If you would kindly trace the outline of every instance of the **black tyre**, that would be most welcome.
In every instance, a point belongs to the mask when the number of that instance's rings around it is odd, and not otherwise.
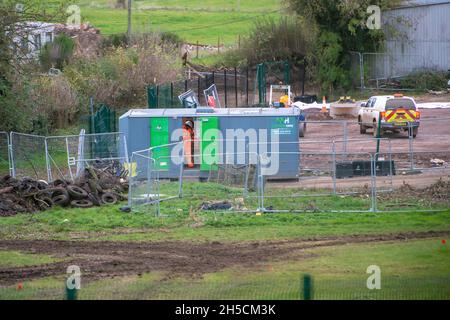
[[[116,204],[118,200],[116,195],[112,193],[108,192],[106,193],[104,193],[101,197],[101,199],[103,203],[108,205],[112,205]]]
[[[300,123],[299,130],[299,137],[304,137],[306,132],[306,123]]]
[[[52,199],[53,203],[56,205],[58,205],[64,207],[68,205],[70,201],[70,200],[69,196],[64,194],[59,194],[61,195],[54,196]]]
[[[378,137],[378,126],[376,121],[374,121],[373,124],[373,137],[376,138]],[[383,131],[380,127],[380,133],[379,137],[381,138],[383,134]]]
[[[360,128],[360,134],[366,134],[366,128],[363,124],[361,118],[358,118],[358,120]]]
[[[414,128],[413,131],[412,136],[413,134],[413,138],[417,138],[416,137],[418,133],[418,128]]]
[[[38,205],[41,210],[45,210],[51,208],[54,204],[51,198],[47,196],[39,196],[36,200],[38,201]]]
[[[71,185],[66,187],[69,194],[73,199],[78,200],[84,199],[88,197],[88,193],[83,189],[77,186]]]
[[[71,201],[70,205],[76,208],[88,208],[93,207],[93,203],[89,200],[83,199],[79,199],[81,200],[75,200]]]
[[[101,200],[98,198],[99,197],[91,193],[88,195],[88,199],[96,206],[101,206],[102,203]]]

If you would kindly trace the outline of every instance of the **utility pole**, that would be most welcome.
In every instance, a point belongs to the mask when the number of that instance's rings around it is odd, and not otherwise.
[[[128,0],[128,22],[127,37],[129,42],[130,42],[131,36],[131,31],[132,33],[131,26],[131,19],[132,11],[131,7],[132,3],[132,0]]]

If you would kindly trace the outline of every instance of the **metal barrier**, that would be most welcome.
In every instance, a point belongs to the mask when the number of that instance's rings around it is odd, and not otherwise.
[[[160,214],[161,203],[177,198],[189,199],[188,207],[195,206],[194,210],[203,205],[208,205],[207,200],[212,195],[211,190],[223,192],[223,197],[233,204],[233,210],[242,212],[257,211],[259,207],[258,181],[259,177],[259,158],[257,154],[246,151],[250,148],[247,142],[243,152],[203,154],[195,159],[196,167],[188,170],[185,168],[184,149],[183,141],[166,145],[151,148],[133,153],[130,165],[130,173],[129,206],[138,211],[154,212],[156,216]],[[200,163],[208,158],[212,159],[213,163]],[[231,140],[209,140],[211,141],[226,143]],[[196,143],[203,142],[195,139]],[[248,209],[249,205],[255,209]],[[144,205],[150,205],[146,209]]]
[[[11,165],[10,152],[9,147],[10,149],[10,141],[9,134],[6,132],[0,132],[0,172],[1,174],[5,174],[7,173],[11,174]]]
[[[60,179],[72,181],[80,174],[87,165],[100,166],[112,166],[119,171],[124,170],[124,164],[128,164],[128,154],[125,136],[121,133],[88,134],[61,136],[51,136],[49,137],[11,132],[10,149],[11,171],[12,176],[18,178],[29,177],[44,180],[50,182],[56,179]]]
[[[283,182],[271,182],[271,174],[266,172],[263,163],[261,169],[264,182],[260,185],[264,212],[317,212],[321,211],[336,212],[352,212],[373,211],[374,205],[374,197],[373,193],[374,177],[372,155],[368,153],[345,153],[346,161],[337,160],[339,156],[345,156],[339,152],[326,152],[318,153],[300,152],[295,154],[301,158],[298,180]],[[356,161],[369,164],[368,173],[366,167],[362,168],[360,176],[354,176],[354,170],[353,166]],[[362,198],[350,202],[345,196],[354,196],[362,194]],[[322,201],[319,205],[316,200],[317,197],[329,197],[328,201]],[[291,202],[287,199],[297,199]],[[338,206],[343,209],[335,210]]]
[[[30,177],[32,178],[46,180],[48,179],[47,172],[46,142],[46,138],[42,136],[12,132],[10,133],[10,141],[11,145],[10,150],[10,156],[12,164],[12,176],[16,178]]]
[[[47,160],[47,178],[49,182],[55,179],[73,180],[82,173],[84,168],[89,165],[113,166],[117,170],[123,170],[123,163],[129,163],[128,158],[128,152],[125,137],[123,133],[102,133],[98,134],[86,134],[62,136],[55,136],[45,137],[45,141]]]

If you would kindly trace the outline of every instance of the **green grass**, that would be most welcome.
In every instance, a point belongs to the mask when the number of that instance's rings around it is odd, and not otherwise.
[[[38,265],[43,264],[47,264],[57,262],[62,260],[55,258],[48,255],[23,253],[18,251],[0,251],[0,268],[5,267],[21,267]]]
[[[252,0],[240,0],[240,11],[237,10],[237,1],[216,0],[212,1],[186,1],[177,0],[173,1],[136,1],[134,6],[133,19],[133,30],[138,32],[149,31],[168,31],[176,33],[186,41],[194,43],[198,41],[203,44],[217,45],[219,35],[223,44],[235,44],[239,35],[246,36],[255,18],[263,15],[277,17],[280,13],[269,13],[280,9],[280,0],[259,0],[257,6]],[[88,21],[96,27],[100,28],[102,33],[107,35],[127,32],[127,10],[113,9],[109,6],[107,1],[98,1],[93,4],[89,1],[79,1],[83,21]]]
[[[161,202],[161,217],[155,216],[155,207],[145,206],[139,211],[125,214],[118,209],[126,204],[98,207],[87,209],[72,209],[54,208],[48,211],[32,214],[23,214],[0,218],[0,239],[70,239],[142,241],[184,240],[201,241],[244,241],[360,234],[375,234],[432,230],[437,231],[450,230],[450,210],[432,212],[411,207],[412,212],[382,213],[363,212],[353,213],[313,212],[300,214],[290,213],[264,214],[260,216],[253,213],[220,212],[202,211],[198,209],[204,201],[227,200],[237,204],[242,196],[241,189],[221,186],[211,183],[191,183],[184,188],[184,198]],[[333,196],[317,198],[309,196],[300,198],[274,198],[271,203],[277,208],[307,208],[313,203],[316,208],[329,209],[367,209],[368,202],[367,198]],[[178,183],[161,185],[161,193],[171,195],[176,194],[173,189]],[[250,198],[243,204],[249,209],[256,209],[256,198]],[[289,189],[283,189],[284,195],[289,195]]]
[[[390,243],[353,244],[344,246],[310,249],[304,251],[305,256],[277,262],[270,261],[256,265],[250,268],[235,267],[193,278],[187,277],[173,277],[167,278],[164,272],[155,272],[147,274],[102,280],[83,284],[79,294],[79,299],[262,299],[302,299],[300,278],[307,273],[313,275],[314,299],[450,299],[450,287],[448,269],[448,263],[450,256],[448,248],[444,249],[439,239],[427,239]],[[19,291],[13,286],[0,288],[0,298],[17,299],[31,299],[36,298],[59,299],[63,297],[62,278],[48,278],[24,283],[23,290]],[[369,276],[366,272],[368,265],[378,265],[381,270],[381,290],[368,290],[365,284]]]

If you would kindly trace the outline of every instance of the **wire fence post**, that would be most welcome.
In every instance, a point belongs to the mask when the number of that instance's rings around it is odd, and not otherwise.
[[[302,281],[303,283],[303,300],[313,300],[313,283],[312,276],[308,274],[305,274],[303,277]]]
[[[377,210],[377,194],[376,190],[377,186],[376,181],[376,163],[378,158],[378,154],[375,154],[373,157],[371,154],[371,174],[372,186],[371,190],[372,200],[371,202],[372,206],[371,210],[372,212],[376,212]]]
[[[227,102],[227,71],[228,70],[224,69],[224,98],[225,108],[227,108],[228,107]]]
[[[246,106],[249,106],[249,69],[247,66],[246,71]]]
[[[409,151],[410,165],[410,169],[413,170],[414,170],[414,156],[413,143],[414,135],[413,137],[413,132],[412,123],[410,122],[408,122],[408,137]]]
[[[234,71],[234,78],[235,82],[234,80],[235,90],[235,106],[238,107],[238,88],[237,73],[237,69],[235,66]]]
[[[48,182],[54,181],[53,180],[51,170],[51,166],[49,158],[49,154],[48,145],[47,136],[44,141],[45,148],[45,152],[46,164],[47,174]]]

